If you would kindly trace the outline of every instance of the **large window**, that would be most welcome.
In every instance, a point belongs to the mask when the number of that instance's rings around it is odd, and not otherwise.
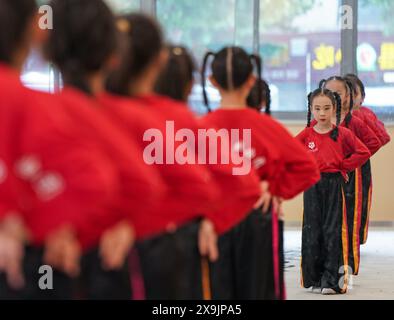
[[[208,50],[217,51],[225,46],[232,45],[237,45],[242,46],[251,52],[253,47],[253,1],[243,0],[201,0],[197,2],[188,0],[157,0],[157,17],[163,26],[167,36],[168,41],[174,44],[181,44],[187,46],[193,54],[198,65],[201,65],[202,58]],[[206,112],[202,102],[202,89],[200,83],[200,76],[196,74],[196,84],[190,99],[190,103],[194,111],[200,114]],[[217,91],[207,82],[207,89],[213,109],[219,104],[219,96]]]
[[[28,87],[36,90],[45,91],[49,92],[54,90],[54,73],[53,69],[50,64],[48,64],[42,56],[41,52],[37,49],[33,49],[24,66],[21,78],[22,82]],[[43,5],[48,3],[48,0],[37,0],[38,5]]]
[[[307,94],[316,87],[321,79],[340,73],[341,52],[340,47],[340,29],[338,16],[339,10],[337,0],[322,1],[318,0],[262,0],[260,15],[260,52],[264,62],[264,78],[270,83],[272,95],[272,110],[281,112],[294,111],[305,111]]]
[[[46,62],[42,57],[41,53],[37,50],[33,50],[28,59],[23,69],[21,79],[24,84],[31,89],[50,92],[53,92],[55,88],[54,79],[54,70],[51,65]]]
[[[338,15],[338,0],[327,1],[313,0],[260,0],[260,53],[263,57],[264,67],[264,77],[270,82],[273,99],[273,111],[301,111],[305,109],[305,102],[307,93],[316,86],[321,78],[339,73],[341,55],[340,46],[340,31]],[[207,50],[217,50],[226,45],[232,44],[239,45],[252,52],[254,30],[253,25],[254,5],[252,0],[226,0],[216,1],[204,0],[197,3],[186,0],[157,0],[157,16],[167,33],[168,39],[172,42],[188,46],[199,63]],[[204,112],[201,96],[201,88],[198,83],[194,88],[190,103],[195,111],[199,113]],[[218,93],[209,85],[208,92],[214,107],[219,103]]]
[[[126,13],[142,9],[156,15],[164,29],[168,42],[187,46],[193,54],[198,65],[201,66],[202,57],[208,49],[215,51],[227,45],[240,45],[251,53],[258,43],[264,66],[264,76],[270,84],[273,98],[272,108],[278,117],[289,120],[304,119],[307,93],[316,88],[320,79],[339,74],[342,57],[341,47],[340,10],[341,0],[202,0],[198,1],[186,0],[105,0],[116,13]],[[394,21],[391,16],[394,11],[394,0],[358,0],[358,40],[357,57],[358,73],[366,85],[366,104],[374,109],[381,118],[387,121],[394,121]],[[54,79],[58,78],[52,67],[43,61],[38,51],[33,51],[26,64],[22,79],[27,86],[41,90],[52,91],[56,87]],[[202,102],[202,93],[199,74],[197,72],[196,81],[190,101],[193,110],[200,114],[206,112]],[[218,92],[208,84],[208,92],[212,106],[217,106],[219,102]],[[259,24],[254,24],[256,3],[260,4]],[[41,4],[45,4],[48,0],[37,0]]]
[[[157,0],[157,16],[166,31],[169,41],[188,46],[194,54],[197,61],[201,62],[202,55],[207,49],[216,50],[227,44],[241,45],[251,52],[253,45],[253,34],[259,32],[260,52],[264,62],[264,77],[270,82],[273,99],[273,109],[277,116],[290,120],[295,119],[303,119],[306,106],[306,95],[315,88],[321,79],[341,73],[340,66],[343,58],[341,49],[340,8],[342,0],[260,0],[260,29],[256,30],[253,25],[254,0],[222,0],[214,1],[204,0],[197,2],[186,0]],[[359,40],[357,58],[359,75],[366,85],[367,91],[366,105],[371,106],[383,120],[392,121],[394,113],[394,23],[391,16],[394,11],[394,0],[359,0],[358,35]],[[204,112],[201,99],[201,87],[197,84],[194,89],[190,103],[195,111],[199,113]],[[209,86],[208,91],[214,105],[218,103],[218,96],[215,90]]]
[[[133,11],[137,11],[140,9],[140,5],[142,0],[106,0],[106,1],[111,8],[118,14],[128,13]]]
[[[366,96],[365,105],[372,107],[378,113],[384,116],[388,121],[394,121],[394,21],[392,15],[394,11],[394,1],[378,0],[363,0],[359,1],[358,46],[358,69],[359,75],[366,86]]]

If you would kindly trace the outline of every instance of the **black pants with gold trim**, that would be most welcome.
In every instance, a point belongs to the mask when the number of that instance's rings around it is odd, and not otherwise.
[[[359,273],[360,261],[361,256],[360,255],[360,230],[362,214],[362,209],[363,195],[362,188],[363,182],[361,172],[361,168],[357,168],[355,171],[348,173],[349,181],[344,186],[346,202],[347,216],[349,252],[349,256],[348,260],[350,269],[349,270],[353,275],[357,275]]]
[[[362,181],[362,212],[361,216],[360,235],[360,243],[364,245],[367,241],[371,207],[372,195],[372,178],[371,161],[369,160],[361,167]]]
[[[319,182],[304,193],[304,210],[302,236],[302,258],[301,262],[302,280],[302,286],[306,288],[312,287],[329,288],[333,289],[339,293],[345,293],[347,289],[348,277],[348,241],[345,197],[343,187],[343,177],[338,173],[323,173]]]
[[[199,300],[203,299],[202,278],[201,257],[198,248],[198,236],[200,221],[195,221],[179,228],[174,233],[167,233],[142,242],[137,245],[137,249],[140,262],[140,268],[145,288],[145,298],[149,300]]]

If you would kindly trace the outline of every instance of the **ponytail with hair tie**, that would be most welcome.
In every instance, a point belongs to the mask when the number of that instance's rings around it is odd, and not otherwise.
[[[208,62],[208,59],[212,56],[214,57],[215,55],[216,54],[210,51],[206,53],[203,59],[203,61],[201,73],[201,81],[203,93],[204,104],[209,112],[212,112],[212,108],[211,110],[209,103],[209,100],[206,89],[206,70]]]
[[[337,141],[339,133],[339,129],[341,118],[341,106],[342,104],[340,96],[337,93],[333,92],[332,93],[336,102],[336,126],[334,130],[333,130],[331,134],[331,138],[335,141]]]
[[[307,122],[307,127],[309,128],[311,125],[312,112],[311,108],[312,102],[312,97],[313,93],[312,92],[308,94],[308,105]]]
[[[256,67],[257,71],[258,91],[258,101],[261,101],[263,97],[262,96],[262,90],[263,92],[262,83],[262,64],[260,56],[253,54],[249,56],[252,62],[252,64],[254,60]],[[266,97],[269,97],[269,101],[267,101],[266,105],[265,112],[267,115],[271,115],[271,103],[270,92],[268,92]],[[269,88],[267,84],[268,89],[269,91]]]
[[[349,96],[350,94],[349,103],[349,111],[345,118],[345,124],[347,128],[348,128],[352,119],[352,112],[354,105],[353,90],[353,86],[351,82],[352,81],[346,80],[348,79],[343,79],[347,88]]]
[[[269,86],[267,83],[267,86],[266,91],[267,89],[266,95],[267,99],[266,103],[266,107],[265,111],[267,115],[271,115],[271,106],[272,102],[271,99],[271,91]]]

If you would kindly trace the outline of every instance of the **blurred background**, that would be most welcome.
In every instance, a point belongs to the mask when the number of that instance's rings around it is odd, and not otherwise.
[[[340,20],[340,10],[341,0],[259,0],[258,25],[254,22],[256,1],[252,0],[201,0],[197,2],[188,0],[106,0],[117,13],[128,13],[134,11],[144,11],[157,17],[164,29],[169,42],[186,45],[195,56],[196,62],[200,63],[206,50],[218,50],[222,47],[231,44],[243,46],[250,52],[258,50],[263,57],[264,67],[264,77],[270,82],[273,99],[273,109],[282,120],[300,119],[300,112],[305,111],[305,95],[315,87],[320,79],[339,73],[342,58]],[[357,66],[359,75],[367,86],[367,99],[365,104],[371,107],[387,122],[394,120],[394,21],[390,15],[394,10],[394,1],[386,0],[358,0],[358,27]],[[33,52],[26,66],[23,80],[28,86],[43,90],[54,90],[57,82],[54,71],[40,59],[39,53]],[[192,94],[190,104],[197,113],[204,113],[199,75],[195,75],[197,81]],[[217,104],[219,96],[211,86],[208,90],[213,105]],[[44,4],[48,1],[42,0],[38,4]]]

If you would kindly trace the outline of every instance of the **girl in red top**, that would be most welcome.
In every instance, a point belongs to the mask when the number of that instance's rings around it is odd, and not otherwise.
[[[348,173],[364,163],[371,154],[361,141],[349,130],[339,125],[341,117],[341,100],[339,95],[326,89],[317,89],[308,96],[308,126],[296,137],[316,159],[321,173],[321,180],[314,186],[304,193],[304,205],[302,243],[302,258],[301,262],[302,276],[302,286],[316,292],[327,294],[346,293],[348,280],[348,235],[344,183],[344,178],[348,180]],[[337,114],[337,126],[333,125],[331,120]],[[312,113],[317,123],[311,127],[311,117]]]
[[[253,173],[242,175],[233,175],[234,166],[231,164],[227,165],[223,164],[212,164],[208,163],[207,167],[213,175],[221,190],[223,195],[222,201],[219,206],[219,202],[216,203],[216,210],[223,212],[217,215],[217,217],[213,217],[216,231],[220,234],[230,229],[238,223],[243,218],[245,214],[255,204],[250,200],[260,195],[260,189],[258,181]],[[165,69],[161,73],[155,87],[155,91],[164,96],[168,96],[182,103],[185,110],[189,107],[186,104],[193,85],[193,78],[196,68],[191,56],[184,47],[174,46],[169,46],[170,56]],[[203,128],[201,123],[198,122],[194,117],[190,116],[188,126],[197,132],[198,128]],[[231,191],[232,189],[232,199],[225,199],[224,195]],[[225,206],[227,211],[218,208]],[[242,204],[244,200],[248,205]]]
[[[116,49],[116,34],[115,20],[110,10],[103,1],[79,0],[55,0],[51,2],[54,19],[54,27],[45,46],[45,53],[48,59],[54,63],[62,73],[65,87],[56,97],[65,111],[80,128],[80,135],[96,142],[104,152],[110,156],[116,170],[116,176],[120,187],[112,203],[107,207],[100,225],[91,224],[97,229],[97,235],[101,236],[99,248],[90,245],[89,250],[82,260],[82,272],[81,279],[87,292],[82,292],[88,299],[131,299],[127,258],[139,225],[135,223],[142,219],[164,192],[164,183],[156,170],[145,163],[142,157],[142,151],[137,142],[130,137],[118,126],[110,120],[100,108],[93,95],[103,90],[106,71],[109,62]]]
[[[333,77],[321,81],[320,87],[326,88],[339,94],[342,100],[341,125],[351,130],[366,146],[373,156],[381,146],[379,139],[374,132],[359,119],[352,114],[354,103],[352,83],[341,77]],[[352,269],[353,274],[357,275],[359,271],[360,259],[360,235],[361,215],[363,199],[363,195],[362,191],[363,187],[362,174],[361,166],[353,172],[349,173],[349,183],[345,185],[345,189],[348,217],[349,237],[349,265]]]
[[[360,79],[356,75],[348,74],[345,78],[352,82],[353,86],[354,100],[354,110],[353,115],[359,118],[376,134],[380,141],[382,147],[389,143],[391,139],[385,128],[383,123],[379,120],[372,110],[362,106],[365,96],[365,90],[364,85]],[[362,166],[361,170],[362,172],[362,190],[363,194],[362,201],[362,212],[360,230],[360,240],[361,244],[365,244],[367,240],[370,214],[372,201],[372,179],[371,162],[369,159],[368,162]]]
[[[202,75],[205,105],[209,106],[208,99],[205,89],[205,71],[210,56],[214,57],[211,67],[212,73],[210,80],[220,92],[222,100],[220,109],[207,115],[204,119],[204,126],[211,128],[245,131],[249,129],[251,133],[250,147],[245,142],[247,137],[240,134],[241,141],[232,145],[233,150],[240,150],[252,160],[253,168],[259,176],[263,189],[267,190],[262,201],[262,206],[258,205],[256,210],[248,214],[242,222],[225,234],[219,240],[219,250],[221,254],[218,261],[211,266],[211,280],[214,298],[221,299],[278,299],[280,294],[279,285],[273,296],[266,297],[266,284],[264,280],[266,265],[264,251],[272,257],[272,248],[264,249],[266,245],[266,238],[261,227],[265,224],[263,214],[270,210],[272,205],[275,212],[275,204],[271,204],[271,195],[286,199],[290,199],[316,182],[319,178],[317,168],[313,157],[307,154],[303,148],[282,126],[266,115],[257,115],[255,111],[247,108],[247,98],[256,80],[253,71],[253,62],[257,63],[259,78],[261,74],[260,61],[258,57],[249,55],[240,47],[227,47],[216,53],[208,52],[204,59]],[[279,266],[279,259],[276,259],[276,265]],[[274,212],[273,219],[278,218]],[[279,279],[279,272],[275,278]]]
[[[142,235],[137,247],[147,299],[202,299],[201,258],[198,248],[198,236],[200,227],[205,228],[203,233],[210,241],[211,255],[214,260],[217,255],[214,246],[215,235],[212,223],[200,225],[200,220],[204,217],[212,219],[208,209],[214,206],[219,196],[219,191],[210,173],[204,165],[180,164],[172,159],[171,148],[164,148],[158,153],[165,154],[160,161],[152,161],[152,165],[156,167],[168,185],[170,190],[158,209],[151,213],[151,219],[144,222],[156,228],[152,232]],[[176,133],[179,129],[190,129],[195,120],[192,114],[180,102],[154,94],[154,86],[161,70],[167,62],[168,52],[164,45],[160,27],[150,18],[140,14],[133,14],[118,18],[117,23],[125,49],[120,55],[119,65],[113,70],[108,80],[108,93],[99,96],[99,101],[105,106],[108,113],[133,136],[139,140],[143,148],[150,148],[151,142],[143,136],[152,129],[159,131],[163,144],[174,143],[174,150],[182,144],[171,137],[171,133],[166,134],[166,127],[170,124]],[[189,149],[188,157],[195,157],[194,151]]]
[[[221,189],[222,196],[221,201],[217,201],[213,217],[212,217],[217,235],[222,235],[234,227],[245,218],[256,203],[261,192],[258,178],[252,170],[249,174],[241,175],[234,175],[232,170],[236,167],[230,163],[229,165],[223,164],[209,164],[207,165]],[[168,96],[181,102],[185,103],[184,108],[189,108],[186,104],[194,83],[194,73],[196,69],[193,59],[186,48],[178,46],[169,46],[170,56],[165,69],[161,73],[155,87],[155,91],[160,94]],[[199,245],[201,255],[211,257],[210,252],[209,242],[204,241],[204,237],[200,237]],[[195,120],[190,118],[190,126],[195,129],[205,127],[203,122],[197,124]],[[208,150],[208,156],[210,151],[215,152],[220,150]],[[231,197],[226,196],[231,193]],[[210,262],[215,262],[211,258]],[[209,289],[205,291],[209,293]]]
[[[285,301],[286,297],[284,275],[284,263],[285,259],[284,254],[284,216],[283,207],[281,199],[278,199],[278,230],[274,230],[277,224],[273,223],[266,223],[266,227],[263,232],[267,238],[266,243],[268,244],[267,247],[273,254],[271,255],[272,259],[269,259],[270,255],[266,255],[267,266],[264,281],[269,284],[265,286],[267,291],[266,298],[275,297],[275,284],[273,279],[275,279],[274,266],[275,257],[279,256],[279,285],[280,293],[279,297]],[[262,80],[257,80],[250,93],[247,99],[248,107],[252,108],[259,112],[264,111],[266,115],[271,115],[271,94],[269,86],[265,80],[261,79]],[[271,222],[277,221],[273,218],[271,213],[264,216],[267,222],[271,219]],[[279,239],[274,238],[278,233]],[[278,249],[277,253],[272,250]]]
[[[390,142],[391,138],[386,129],[383,122],[378,119],[376,115],[372,110],[368,108],[363,106],[366,95],[365,91],[365,87],[363,83],[356,75],[352,74],[348,74],[344,77],[351,81],[353,85],[354,97],[354,110],[353,114],[361,119],[366,122],[369,127],[375,132],[378,137],[380,141],[382,146],[384,146]]]

